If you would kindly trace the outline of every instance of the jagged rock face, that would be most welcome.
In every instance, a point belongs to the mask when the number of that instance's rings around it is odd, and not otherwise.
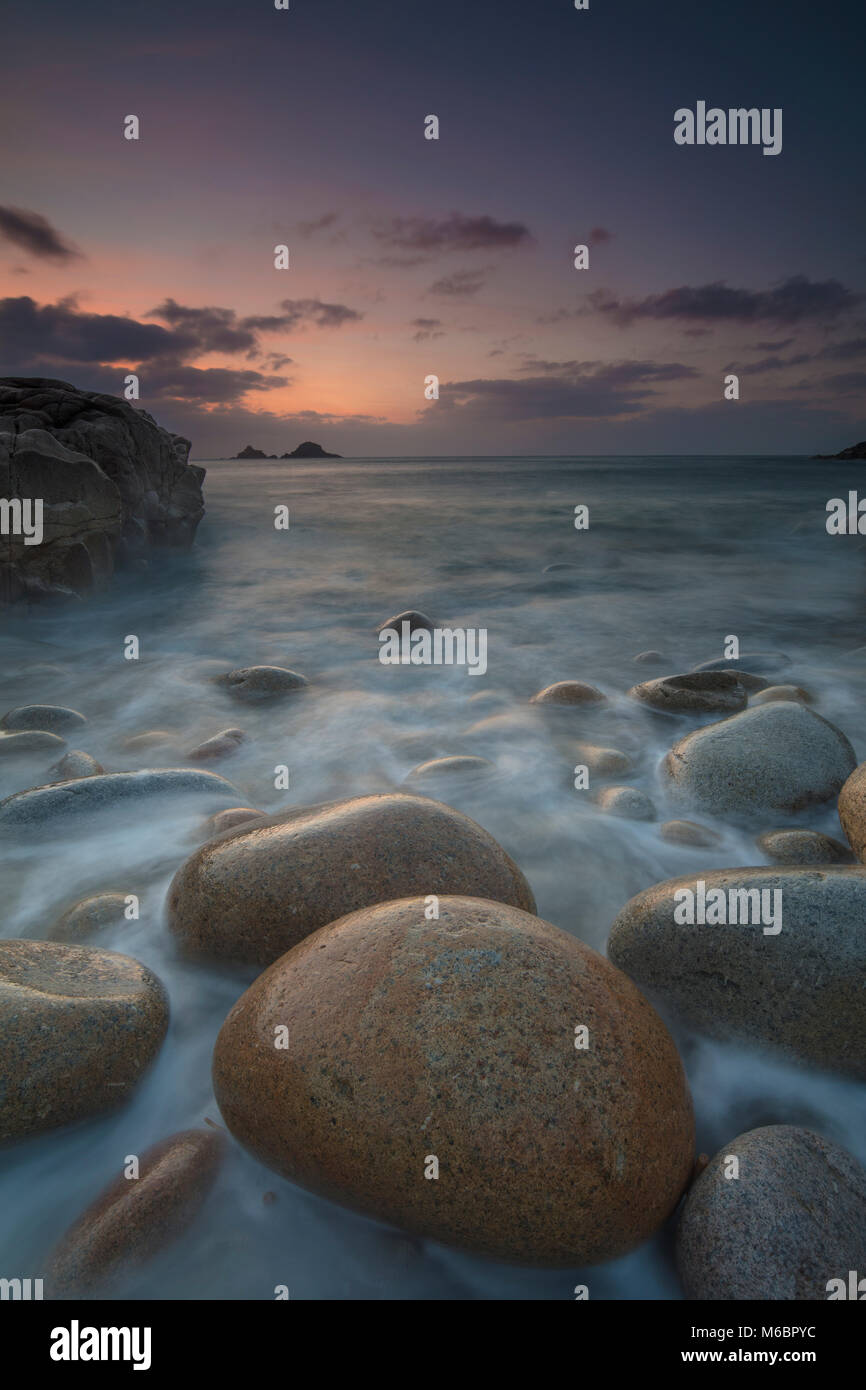
[[[189,547],[204,511],[201,485],[206,471],[188,463],[190,442],[161,428],[150,415],[111,395],[80,391],[65,382],[36,378],[1,378],[0,383],[0,498],[43,499],[43,531],[41,544],[26,544],[24,535],[0,534],[0,602],[85,593],[123,564],[141,562],[150,546]]]

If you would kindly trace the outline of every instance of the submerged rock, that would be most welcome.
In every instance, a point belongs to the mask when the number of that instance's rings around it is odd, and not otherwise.
[[[168,1027],[168,1001],[160,980],[142,964],[128,956],[93,948],[42,941],[0,940],[0,1142],[14,1140],[93,1115],[123,1103],[159,1050]]]
[[[488,777],[495,772],[495,764],[482,757],[466,755],[455,755],[428,760],[412,769],[404,780],[406,784],[419,785],[434,784],[449,785],[453,782],[471,782]]]
[[[719,671],[661,677],[641,683],[631,688],[628,693],[630,697],[663,712],[675,714],[688,713],[734,713],[744,709],[747,702],[747,691],[734,672]]]
[[[615,1258],[649,1238],[674,1208],[694,1163],[693,1118],[684,1072],[672,1040],[657,1014],[627,979],[581,941],[514,907],[477,898],[442,896],[437,920],[427,920],[423,896],[371,906],[316,932],[263,973],[229,1013],[214,1052],[214,1087],[220,1109],[232,1133],[263,1163],[314,1192],[411,1232],[502,1259],[548,1266],[569,1266]],[[287,1028],[285,1050],[270,1041]],[[578,1028],[586,1030],[586,1047],[576,1047]]]
[[[323,925],[361,907],[405,896],[475,892],[534,912],[535,905],[530,888],[516,864],[485,830],[459,811],[425,797],[398,793],[363,797],[292,810],[227,833],[201,846],[176,873],[168,894],[168,924],[184,950],[192,956],[266,965]]]
[[[191,761],[203,761],[219,759],[235,753],[246,738],[244,731],[236,728],[230,728],[224,730],[198,745],[186,755]]]
[[[756,692],[750,702],[754,706],[781,701],[792,701],[805,704],[813,703],[812,696],[801,687],[792,685],[773,685]]]
[[[662,839],[668,842],[693,847],[713,847],[720,843],[721,837],[718,833],[710,828],[693,821],[680,819],[667,821],[660,828],[660,834]]]
[[[713,813],[749,818],[771,810],[793,812],[835,797],[856,764],[855,752],[844,733],[801,704],[779,702],[757,707],[694,731],[676,743],[661,765],[672,795]]]
[[[633,658],[636,663],[651,665],[660,665],[667,664],[667,658],[657,651],[653,650],[648,650],[639,653]]]
[[[65,739],[47,731],[32,730],[0,734],[0,758],[12,758],[38,752],[55,753],[67,747]]]
[[[57,1245],[49,1261],[46,1281],[50,1298],[79,1296],[96,1291],[171,1244],[193,1221],[214,1183],[225,1152],[225,1137],[217,1131],[187,1130],[162,1141],[141,1155],[137,1178],[120,1175],[76,1221]]]
[[[402,637],[402,625],[405,621],[410,624],[410,634],[422,630],[431,632],[435,631],[435,623],[422,612],[415,610],[406,610],[391,617],[377,627],[376,632],[381,633],[387,629],[393,629]]]
[[[597,803],[602,811],[607,814],[626,819],[640,821],[652,821],[656,819],[656,809],[650,798],[638,788],[627,786],[612,786],[604,789],[598,796]]]
[[[98,933],[121,925],[126,921],[127,895],[120,893],[105,893],[88,897],[76,903],[64,913],[50,932],[50,939],[68,943],[86,941]]]
[[[736,658],[718,658],[707,661],[691,668],[695,672],[730,670],[755,673],[765,675],[780,671],[790,666],[790,659],[785,653],[770,651],[755,651],[742,654]]]
[[[63,781],[103,774],[106,770],[97,760],[87,753],[81,750],[70,750],[63,758],[49,768],[48,775],[53,781]]]
[[[866,1270],[866,1172],[846,1150],[807,1129],[775,1124],[739,1135],[715,1155],[690,1189],[678,1225],[675,1257],[687,1300],[825,1301],[838,1291],[839,1279],[848,1290],[849,1272]]]
[[[3,728],[10,731],[29,730],[39,730],[48,731],[56,734],[84,726],[87,722],[84,716],[72,709],[59,706],[33,704],[10,709],[0,721]]]
[[[866,868],[827,865],[820,869],[763,867],[716,870],[679,877],[656,885],[630,900],[613,923],[608,944],[608,957],[652,997],[658,998],[688,1025],[709,1036],[763,1045],[793,1059],[866,1079],[866,1010],[863,1003],[863,983],[866,976]]]
[[[211,835],[216,835],[240,825],[267,817],[267,813],[246,807],[234,807],[219,812],[210,819],[209,824]]]
[[[584,742],[579,742],[572,747],[576,763],[585,766],[590,773],[598,777],[619,776],[626,775],[633,770],[633,763],[629,756],[617,749]]]
[[[854,857],[848,846],[833,838],[817,831],[806,829],[784,829],[764,833],[758,837],[756,843],[761,852],[775,864],[814,865],[853,862]]]
[[[203,771],[182,769],[171,769],[95,775],[17,792],[0,802],[0,832],[54,830],[61,825],[66,832],[79,830],[83,818],[139,808],[144,812],[172,798],[236,803],[239,796],[237,789],[219,775]]]
[[[309,681],[303,676],[286,668],[271,666],[256,666],[248,668],[239,668],[214,678],[214,683],[220,685],[235,699],[253,703],[275,699],[290,695],[309,686]]]
[[[537,705],[589,705],[605,703],[607,698],[602,692],[587,683],[571,680],[557,682],[544,688],[532,697],[530,703]]]

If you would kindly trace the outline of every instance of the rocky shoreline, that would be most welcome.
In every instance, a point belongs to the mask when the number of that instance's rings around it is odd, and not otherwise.
[[[190,972],[214,962],[249,985],[222,1022],[213,1053],[213,1094],[233,1141],[282,1178],[405,1232],[505,1262],[554,1269],[612,1261],[670,1226],[684,1296],[699,1299],[763,1297],[823,1300],[839,1272],[866,1267],[866,1173],[848,1153],[803,1126],[767,1125],[733,1137],[712,1161],[696,1154],[687,1040],[708,1037],[818,1072],[866,1081],[866,866],[866,769],[843,732],[820,714],[782,653],[753,653],[752,664],[710,662],[617,691],[576,680],[551,683],[515,706],[487,697],[478,705],[477,753],[427,760],[389,791],[264,813],[222,772],[250,738],[244,728],[224,728],[186,750],[167,749],[161,730],[127,736],[154,764],[136,771],[105,767],[90,754],[86,711],[45,703],[14,706],[0,720],[0,752],[35,779],[0,802],[0,837],[11,859],[59,836],[81,840],[185,806],[199,817],[198,847],[177,858],[161,929]],[[152,970],[115,949],[134,901],[106,878],[104,891],[69,905],[55,923],[32,922],[32,937],[0,943],[0,1141],[9,1146],[122,1106],[155,1064],[170,1024],[168,992]],[[687,873],[644,888],[611,923],[607,958],[538,915],[532,889],[514,858],[477,822],[448,802],[453,789],[495,782],[504,797],[511,786],[484,734],[525,722],[593,774],[587,806],[679,847]],[[119,1174],[46,1256],[51,1297],[96,1296],[126,1270],[200,1231],[209,1193],[232,1146],[224,1134],[205,1129],[152,1137],[133,1184]],[[250,667],[201,675],[228,702],[285,713],[322,697],[316,681],[284,667]],[[617,747],[614,710],[624,705],[670,740],[651,795],[631,783],[635,759]],[[729,825],[755,837],[754,864],[700,868],[700,850],[716,845]],[[793,819],[836,802],[845,843]]]

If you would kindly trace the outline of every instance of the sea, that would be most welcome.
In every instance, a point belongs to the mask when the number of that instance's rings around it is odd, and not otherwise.
[[[735,637],[742,653],[781,653],[789,659],[778,679],[807,687],[819,713],[839,726],[866,759],[866,553],[862,536],[828,534],[827,503],[857,489],[864,464],[788,457],[651,457],[374,459],[246,462],[204,459],[206,513],[190,552],[152,551],[146,572],[124,573],[87,601],[6,613],[0,632],[0,711],[28,702],[71,704],[90,721],[72,740],[111,770],[183,766],[190,749],[228,726],[248,735],[234,756],[211,766],[239,789],[237,803],[268,811],[400,788],[412,769],[428,759],[470,753],[490,759],[496,774],[441,795],[483,825],[512,855],[530,882],[542,917],[604,953],[609,927],[628,898],[662,879],[718,868],[765,863],[750,831],[719,823],[720,843],[710,851],[666,843],[658,824],[673,815],[659,778],[659,762],[676,737],[695,724],[651,715],[626,695],[633,683],[723,657]],[[206,836],[203,814],[183,814],[123,818],[90,834],[58,837],[5,859],[0,935],[40,939],[77,898],[113,890],[140,896],[140,917],[105,934],[99,943],[139,958],[161,977],[171,998],[172,1022],[163,1050],[128,1104],[112,1114],[15,1145],[0,1153],[0,1276],[40,1277],[53,1242],[134,1155],[183,1128],[221,1121],[211,1090],[210,1056],[222,1019],[256,974],[179,961],[164,923],[164,897],[173,872]],[[628,1257],[591,1269],[547,1270],[505,1265],[404,1235],[295,1188],[235,1147],[196,1225],[151,1263],[112,1288],[117,1299],[272,1299],[280,1287],[293,1299],[452,1300],[569,1299],[586,1283],[592,1299],[678,1299],[670,1227]],[[866,1108],[855,1084],[746,1049],[683,1035],[672,1022],[695,1102],[698,1150],[711,1155],[745,1130],[769,1123],[806,1124],[866,1160]],[[380,663],[377,626],[406,608],[420,610],[440,625],[487,631],[487,671],[477,676],[458,666],[394,666]],[[574,788],[579,740],[618,748],[634,761],[629,783],[647,792],[659,810],[656,823],[602,815],[590,791]],[[304,696],[260,707],[234,704],[211,676],[257,663],[290,667],[312,682]],[[609,696],[606,704],[548,724],[527,702],[540,688],[564,678],[589,682]],[[39,782],[45,768],[0,763],[0,796]],[[833,803],[784,821],[841,835]],[[161,730],[148,748],[127,749],[126,739]],[[634,661],[649,648],[664,657],[659,667]],[[588,527],[575,527],[576,508],[588,508]],[[288,788],[275,786],[277,767],[288,770]],[[288,508],[288,529],[274,525],[280,508]]]

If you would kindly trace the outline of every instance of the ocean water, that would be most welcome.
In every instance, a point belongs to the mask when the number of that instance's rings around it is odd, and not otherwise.
[[[674,875],[764,862],[751,834],[727,826],[713,851],[665,844],[656,825],[606,817],[572,783],[577,739],[618,747],[636,762],[628,782],[650,793],[663,820],[671,816],[656,772],[663,753],[687,727],[632,704],[624,692],[637,681],[722,656],[725,637],[737,635],[742,651],[782,650],[792,663],[779,678],[803,684],[866,759],[866,554],[862,538],[826,534],[826,502],[858,486],[862,463],[708,458],[461,459],[206,463],[206,515],[190,554],[154,553],[148,574],[122,577],[86,603],[4,617],[0,699],[3,710],[25,702],[70,704],[88,717],[89,725],[70,739],[112,770],[184,765],[189,749],[227,726],[243,727],[249,738],[233,758],[209,766],[234,782],[240,803],[269,811],[399,787],[409,770],[427,758],[479,753],[496,763],[496,778],[446,797],[486,827],[515,858],[533,886],[540,915],[603,952],[611,920],[635,892]],[[178,962],[163,923],[164,893],[177,866],[205,837],[203,813],[186,810],[145,821],[135,815],[85,836],[61,837],[5,859],[1,934],[39,939],[77,898],[104,890],[139,893],[142,916],[100,940],[145,962],[164,980],[173,1006],[170,1033],[153,1069],[121,1112],[9,1148],[0,1155],[0,1274],[39,1277],[49,1247],[124,1163],[173,1131],[219,1118],[210,1087],[210,1055],[221,1021],[254,974]],[[678,1298],[668,1230],[627,1258],[590,1270],[530,1270],[493,1263],[407,1237],[299,1191],[235,1148],[194,1229],[115,1292],[116,1297],[270,1299],[279,1283],[295,1298],[445,1299],[572,1298],[575,1283],[589,1283],[591,1298]],[[773,1121],[810,1125],[866,1161],[866,1114],[856,1085],[740,1049],[683,1036],[676,1029],[697,1110],[698,1148],[710,1154],[748,1128]],[[377,660],[376,625],[405,608],[420,608],[439,624],[488,630],[488,670],[482,677],[460,668],[386,667]],[[258,708],[233,703],[208,677],[256,662],[290,666],[315,683],[308,696]],[[548,724],[526,705],[540,687],[566,677],[590,681],[610,696],[608,705]],[[45,767],[35,760],[0,764],[0,796],[41,781]],[[833,804],[789,821],[841,835]],[[124,749],[127,737],[156,729],[167,737],[147,752]],[[663,667],[635,665],[634,654],[653,647],[666,655]],[[274,530],[274,507],[290,507],[290,530]],[[589,530],[574,530],[574,507],[590,507]],[[290,768],[289,791],[273,789],[277,764]],[[124,641],[138,636],[140,660],[124,660]]]

